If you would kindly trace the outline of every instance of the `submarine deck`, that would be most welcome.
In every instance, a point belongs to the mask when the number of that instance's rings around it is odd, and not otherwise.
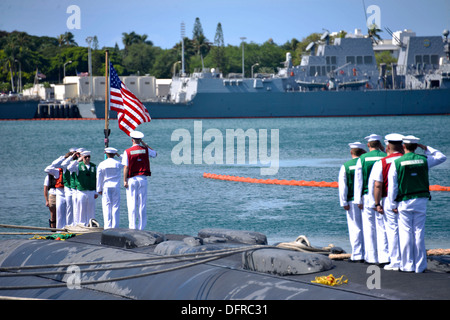
[[[163,272],[155,276],[150,275],[134,280],[134,286],[151,287],[147,289],[141,288],[144,295],[136,295],[130,285],[120,286],[116,283],[110,284],[117,289],[104,289],[108,284],[97,285],[93,288],[88,285],[75,290],[64,287],[16,290],[4,289],[9,286],[45,285],[62,282],[62,277],[56,278],[37,276],[10,276],[0,278],[0,296],[44,299],[79,300],[142,299],[195,300],[226,300],[230,299],[245,300],[374,300],[448,300],[450,296],[450,256],[442,256],[428,257],[428,270],[419,274],[385,270],[376,266],[360,263],[352,263],[346,260],[332,260],[332,269],[314,273],[289,275],[279,275],[246,270],[242,267],[242,253],[236,253],[219,259],[174,271]],[[32,265],[38,263],[27,255],[27,250],[37,252],[44,241],[56,257],[60,251],[76,256],[76,250],[89,250],[95,255],[102,248],[109,247],[101,244],[102,232],[94,232],[81,235],[62,241],[24,240],[25,246],[30,246],[14,264],[14,258],[1,256],[8,250],[4,245],[0,246],[0,275],[5,273],[3,268],[12,265]],[[98,260],[116,257],[153,256],[156,245],[149,245],[132,248],[112,248],[114,251]],[[348,279],[348,283],[337,286],[329,286],[310,282],[317,277],[326,276],[332,274],[337,278],[343,275]],[[167,240],[179,240],[187,236],[179,235],[165,235]],[[42,264],[55,262],[41,254]],[[190,286],[201,288],[191,292]],[[100,278],[109,276],[106,271]],[[90,254],[80,251],[84,257]]]

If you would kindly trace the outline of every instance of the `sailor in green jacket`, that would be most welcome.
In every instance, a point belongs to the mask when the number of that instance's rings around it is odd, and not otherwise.
[[[384,149],[381,143],[382,138],[380,135],[372,134],[364,138],[368,141],[367,145],[369,149],[369,152],[362,155],[358,160],[356,166],[355,173],[354,202],[357,203],[362,212],[362,217],[364,244],[364,260],[368,263],[378,264],[376,263],[389,263],[389,258],[388,254],[379,257],[377,247],[377,230],[376,212],[374,199],[372,194],[369,193],[368,183],[370,174],[373,166],[375,162],[386,156]]]
[[[401,259],[400,266],[401,271],[421,273],[426,270],[427,264],[427,260],[424,235],[425,235],[424,229],[425,225],[427,204],[430,197],[428,173],[429,168],[433,167],[442,163],[446,160],[446,156],[436,149],[418,143],[420,139],[413,136],[405,136],[403,139],[403,147],[406,154],[394,161],[389,170],[388,177],[388,197],[391,204],[391,208],[394,212],[398,211],[399,243]],[[418,146],[424,150],[425,155],[421,155],[414,153]]]
[[[356,166],[356,163],[359,157],[366,152],[362,143],[359,142],[349,143],[350,152],[352,159],[343,164],[340,169],[338,181],[340,205],[346,210],[347,222],[349,234],[349,238],[352,251],[350,261],[364,261],[364,252],[361,213],[361,211],[356,203],[353,202],[354,194],[354,174]]]
[[[70,172],[74,172],[76,173],[75,177],[77,193],[77,210],[74,214],[74,224],[76,225],[80,223],[87,226],[90,220],[91,219],[95,219],[95,199],[99,196],[96,192],[96,165],[90,161],[91,151],[82,151],[79,160],[72,161],[67,168]]]

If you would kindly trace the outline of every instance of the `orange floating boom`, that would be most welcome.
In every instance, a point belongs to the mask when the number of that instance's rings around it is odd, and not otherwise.
[[[243,177],[226,175],[221,175],[210,173],[204,173],[203,176],[204,178],[221,180],[227,181],[231,181],[251,183],[269,184],[284,185],[300,186],[321,187],[325,187],[338,188],[338,182],[330,182],[322,181],[318,182],[316,181],[294,180],[265,179],[259,179],[247,177]],[[450,187],[441,186],[437,185],[430,185],[430,191],[450,191]]]

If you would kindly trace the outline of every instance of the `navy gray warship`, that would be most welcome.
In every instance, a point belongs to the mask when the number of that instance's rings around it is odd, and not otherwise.
[[[189,76],[173,77],[169,94],[161,99],[143,101],[153,118],[232,118],[255,117],[308,117],[341,116],[405,115],[450,114],[450,50],[447,30],[444,30],[444,37],[436,36],[427,37],[411,35],[396,39],[399,50],[397,64],[392,64],[392,72],[387,72],[388,66],[382,63],[378,69],[371,38],[357,37],[335,38],[334,43],[330,45],[330,34],[325,32],[318,43],[311,43],[307,48],[311,54],[303,57],[299,66],[293,66],[291,54],[287,52],[284,68],[280,68],[277,74],[269,75],[258,75],[252,78],[242,78],[242,74],[236,77],[225,77],[217,70],[213,69],[196,72]],[[97,117],[104,118],[104,103],[96,102],[95,107]],[[110,118],[117,117],[112,111]]]
[[[319,40],[308,45],[307,50],[311,54],[303,56],[300,65],[293,66],[291,54],[287,52],[284,66],[274,74],[258,74],[247,79],[240,74],[224,76],[218,69],[204,69],[190,75],[182,74],[173,77],[165,92],[152,76],[120,77],[130,90],[144,103],[153,119],[190,118],[240,118],[263,117],[315,117],[338,116],[425,115],[450,114],[450,45],[448,37],[449,31],[444,29],[443,36],[417,36],[412,32],[391,33],[393,37],[393,46],[398,54],[397,64],[377,66],[372,39],[361,35],[348,35],[344,38],[335,37],[332,42],[330,32],[325,32]],[[66,76],[65,81],[66,90],[70,86],[77,95],[70,97],[76,100],[81,117],[105,118],[105,77],[73,77],[70,84]],[[24,118],[48,118],[53,107],[41,103],[38,109],[29,111],[27,116],[19,115]],[[17,118],[17,109],[4,103],[1,107],[0,118]],[[108,118],[116,118],[117,114],[112,110]]]

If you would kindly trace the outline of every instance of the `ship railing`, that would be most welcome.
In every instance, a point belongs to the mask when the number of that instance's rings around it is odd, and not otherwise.
[[[0,96],[0,102],[6,103],[4,102],[19,101],[38,101],[41,99],[40,96],[36,95],[37,96],[25,96],[17,95],[13,96],[5,95],[4,96]]]

